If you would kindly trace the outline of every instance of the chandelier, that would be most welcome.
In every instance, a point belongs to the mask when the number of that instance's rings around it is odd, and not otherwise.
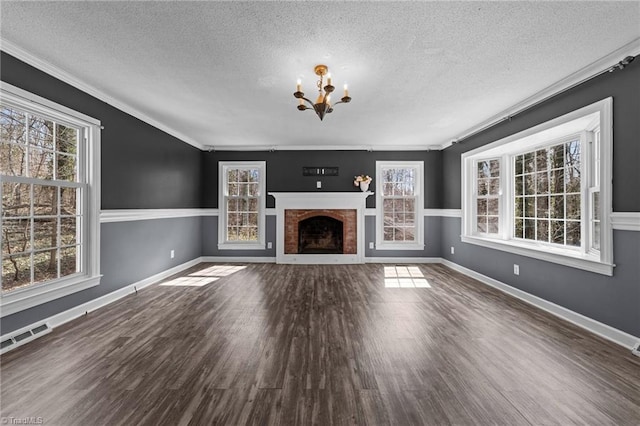
[[[317,65],[314,69],[315,74],[319,76],[319,80],[317,82],[318,91],[319,93],[315,103],[304,97],[304,94],[301,90],[301,80],[297,79],[297,91],[292,95],[299,100],[298,110],[303,111],[309,109],[313,109],[322,121],[325,115],[334,111],[332,107],[340,103],[348,103],[352,100],[348,95],[348,88],[346,82],[344,85],[344,95],[339,102],[337,102],[332,106],[330,99],[330,95],[336,89],[332,84],[332,78],[326,65]],[[324,87],[324,76],[327,75],[327,85]],[[304,101],[306,101],[311,107],[307,106]]]

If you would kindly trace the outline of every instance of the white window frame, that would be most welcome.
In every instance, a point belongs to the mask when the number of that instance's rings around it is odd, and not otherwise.
[[[513,135],[465,153],[461,156],[462,188],[462,230],[461,241],[564,265],[606,275],[613,276],[613,235],[611,225],[612,202],[613,102],[612,98],[607,98]],[[513,238],[514,208],[512,201],[514,194],[513,182],[514,172],[513,155],[535,149],[554,145],[571,134],[581,133],[581,247],[574,248]],[[500,232],[493,235],[476,233],[475,214],[475,173],[476,161],[501,157],[500,174]],[[599,176],[601,230],[599,251],[591,249],[591,208],[590,187],[597,172]],[[599,124],[600,136],[599,164],[593,165],[591,160],[593,141],[586,132],[594,126],[594,121]]]
[[[266,161],[220,161],[218,165],[219,170],[218,187],[219,200],[218,201],[219,212],[218,221],[218,249],[223,250],[265,250],[265,207],[266,185]],[[241,169],[259,169],[258,210],[258,242],[231,241],[227,240],[227,205],[226,200],[228,187],[227,182],[227,170],[236,168]]]
[[[424,250],[424,196],[423,191],[424,169],[424,161],[376,161],[376,246],[376,250],[404,250],[408,251],[415,250]],[[416,177],[414,189],[416,200],[415,225],[415,241],[409,242],[404,241],[388,242],[383,240],[384,233],[383,229],[384,225],[382,173],[384,169],[391,169],[393,168],[412,168],[416,170]]]
[[[79,142],[78,163],[78,174],[83,177],[85,190],[81,201],[82,205],[84,222],[81,227],[81,238],[83,242],[83,251],[79,254],[81,265],[81,273],[36,284],[9,292],[0,296],[1,318],[100,284],[100,271],[100,224],[99,220],[100,204],[100,159],[101,125],[100,121],[76,111],[4,82],[0,86],[0,103],[30,113],[51,119],[57,122],[66,123],[81,129],[81,138]],[[39,183],[29,178],[21,177],[17,179],[28,183]]]

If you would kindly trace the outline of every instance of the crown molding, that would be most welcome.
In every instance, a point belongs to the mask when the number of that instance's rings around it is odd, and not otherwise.
[[[150,117],[132,106],[117,99],[109,95],[80,79],[68,72],[42,59],[20,47],[12,42],[0,37],[0,50],[1,50],[34,67],[112,106],[170,135],[175,137],[188,144],[202,150],[206,149],[203,145],[198,142]]]
[[[579,84],[607,70],[627,56],[636,56],[640,54],[640,37],[636,39],[605,56],[595,61],[590,64],[518,103],[480,123],[468,129],[455,139],[444,142],[438,149],[444,149],[454,144],[510,118],[521,112],[531,107]]]
[[[268,151],[272,152],[279,151],[367,151],[371,152],[376,151],[424,151],[439,150],[442,148],[438,145],[376,145],[372,146],[362,145],[347,146],[343,145],[323,145],[319,146],[299,145],[274,145],[270,146],[264,145],[223,145],[219,146],[205,145],[204,150],[212,152],[235,151]]]

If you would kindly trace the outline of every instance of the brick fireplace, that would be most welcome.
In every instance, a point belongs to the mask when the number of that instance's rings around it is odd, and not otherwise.
[[[285,219],[284,254],[357,254],[357,209],[288,209],[284,211]],[[306,228],[300,225],[311,222]],[[337,222],[335,226],[331,226],[332,221]],[[314,223],[313,219],[318,219]]]
[[[364,263],[364,214],[366,206],[366,197],[374,193],[352,192],[270,193],[276,200],[276,263],[302,263],[306,264],[347,263]]]

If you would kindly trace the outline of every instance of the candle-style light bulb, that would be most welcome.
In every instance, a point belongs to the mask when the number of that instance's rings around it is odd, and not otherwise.
[[[346,82],[344,85],[344,97],[348,97],[348,86]]]
[[[301,79],[297,79],[297,92],[301,92]]]
[[[299,105],[303,106],[304,104],[304,102],[302,98],[299,98]]]
[[[327,83],[328,85],[332,85],[332,80],[331,73],[328,73],[327,76]]]

